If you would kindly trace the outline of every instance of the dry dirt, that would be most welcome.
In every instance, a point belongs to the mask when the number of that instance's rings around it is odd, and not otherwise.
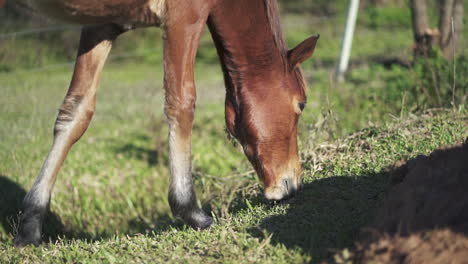
[[[399,162],[391,172],[392,180],[394,184],[385,198],[382,206],[377,215],[375,224],[367,228],[363,239],[350,251],[346,250],[334,256],[336,263],[468,263],[468,140],[463,144],[436,150],[428,156],[419,156],[406,162]]]

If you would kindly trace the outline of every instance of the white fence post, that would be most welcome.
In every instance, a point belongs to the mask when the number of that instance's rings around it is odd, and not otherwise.
[[[359,4],[359,0],[350,0],[350,3],[346,22],[341,51],[339,62],[336,72],[335,76],[337,81],[340,82],[344,81],[344,76],[347,70],[348,66],[352,43],[353,36],[356,22],[358,13]]]

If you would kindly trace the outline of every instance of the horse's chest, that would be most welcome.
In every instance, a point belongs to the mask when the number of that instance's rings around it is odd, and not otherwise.
[[[102,0],[98,1],[92,0],[18,0],[22,3],[48,16],[74,23],[84,24],[107,23],[129,24],[138,25],[158,25],[163,24],[165,12],[165,4],[166,0]]]

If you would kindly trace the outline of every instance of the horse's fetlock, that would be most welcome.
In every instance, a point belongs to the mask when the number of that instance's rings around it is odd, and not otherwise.
[[[168,200],[173,214],[176,216],[180,216],[186,212],[193,210],[193,208],[197,208],[198,207],[196,199],[194,195],[193,191],[189,194],[185,193],[184,195],[181,195],[176,192],[171,191],[169,194]]]

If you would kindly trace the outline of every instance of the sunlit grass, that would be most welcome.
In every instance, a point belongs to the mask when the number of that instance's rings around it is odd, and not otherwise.
[[[1,120],[0,171],[2,181],[12,186],[7,197],[10,205],[3,209],[0,233],[2,260],[8,262],[132,262],[156,260],[174,262],[304,262],[326,258],[328,249],[349,247],[360,227],[369,222],[386,185],[384,168],[401,158],[408,158],[460,140],[467,136],[463,114],[439,114],[402,126],[386,125],[390,119],[400,120],[387,113],[388,109],[371,102],[373,89],[368,89],[369,98],[347,91],[347,86],[328,87],[326,80],[313,84],[309,94],[310,102],[302,120],[300,128],[305,188],[301,194],[289,203],[279,204],[273,207],[263,202],[258,181],[240,150],[227,139],[224,130],[223,101],[224,93],[218,67],[198,68],[198,103],[193,135],[193,170],[200,202],[216,219],[216,225],[208,231],[198,232],[186,228],[171,216],[166,197],[169,178],[167,150],[167,131],[163,109],[162,71],[144,64],[110,64],[104,73],[98,96],[97,112],[90,128],[70,153],[59,175],[54,192],[46,233],[64,238],[40,248],[14,249],[11,245],[17,207],[26,190],[31,186],[51,143],[53,122],[67,86],[70,73],[68,69],[39,72],[17,72],[0,75],[4,97],[0,97]],[[368,126],[372,127],[348,139],[345,133]],[[324,149],[328,143],[337,148]],[[378,198],[367,201],[368,196]]]

